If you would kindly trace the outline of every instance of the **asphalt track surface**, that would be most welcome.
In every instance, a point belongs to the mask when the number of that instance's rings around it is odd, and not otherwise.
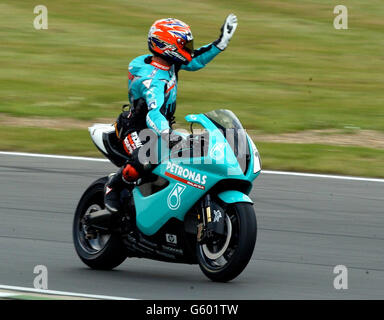
[[[268,174],[262,174],[255,182],[251,196],[258,220],[258,234],[256,246],[252,259],[243,273],[232,282],[223,284],[211,282],[203,275],[198,266],[166,263],[142,259],[128,259],[114,271],[95,271],[88,268],[77,258],[72,242],[71,228],[74,210],[83,191],[94,179],[116,170],[110,163],[75,160],[16,156],[0,154],[0,284],[33,288],[34,270],[35,265],[45,265],[48,269],[48,286],[50,290],[56,290],[144,299],[384,299],[384,183]],[[333,285],[336,276],[333,272],[336,265],[345,265],[348,269],[348,290],[336,290]]]

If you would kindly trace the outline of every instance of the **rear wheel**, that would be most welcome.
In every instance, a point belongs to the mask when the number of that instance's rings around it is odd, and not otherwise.
[[[78,255],[85,264],[94,269],[110,270],[121,264],[127,257],[125,248],[118,234],[102,232],[95,232],[91,239],[89,236],[89,228],[86,223],[85,219],[86,215],[92,212],[104,209],[104,186],[107,180],[106,176],[94,182],[85,192],[80,200],[75,212],[75,215],[73,223],[73,239],[75,248]]]
[[[235,203],[228,206],[226,210],[225,227],[225,235],[206,244],[201,245],[197,244],[197,255],[200,267],[203,273],[209,278],[214,281],[221,282],[226,282],[231,280],[238,276],[244,269],[247,265],[252,255],[256,241],[257,226],[255,213],[251,204],[247,203]]]

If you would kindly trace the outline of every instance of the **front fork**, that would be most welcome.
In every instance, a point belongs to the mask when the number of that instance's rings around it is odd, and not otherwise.
[[[222,235],[224,232],[224,210],[220,209],[211,199],[211,197],[208,193],[201,202],[198,214],[197,237],[197,242],[200,244],[206,243],[208,240],[213,239],[217,235]],[[213,212],[215,213],[215,217],[212,217]]]

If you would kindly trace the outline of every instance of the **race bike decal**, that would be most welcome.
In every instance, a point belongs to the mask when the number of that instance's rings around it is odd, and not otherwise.
[[[215,210],[213,211],[214,215],[214,221],[212,222],[219,222],[220,218],[222,218],[222,214],[221,214],[220,210]]]
[[[179,207],[181,203],[181,195],[186,188],[187,187],[179,183],[177,183],[171,191],[168,196],[167,201],[168,207],[172,210],[177,210]]]
[[[223,159],[225,154],[224,155],[225,150],[225,146],[226,147],[224,143],[216,143],[213,147],[210,152],[210,157],[215,160],[218,161]]]
[[[123,146],[128,155],[130,155],[134,152],[133,151],[142,146],[142,143],[136,131],[133,132],[128,134],[126,138],[125,138],[123,142]]]
[[[168,162],[166,169],[165,175],[183,183],[196,188],[203,190],[205,190],[205,185],[207,180],[207,176],[206,175],[202,175],[192,170],[170,162]]]
[[[167,242],[172,244],[177,245],[177,236],[173,234],[170,234],[166,233],[166,240]]]

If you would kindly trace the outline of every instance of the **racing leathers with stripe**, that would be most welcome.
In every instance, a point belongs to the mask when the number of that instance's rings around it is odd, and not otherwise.
[[[151,128],[159,135],[165,130],[170,129],[169,121],[172,121],[176,108],[178,72],[181,70],[196,71],[206,66],[217,54],[221,52],[215,45],[210,44],[194,51],[194,56],[191,62],[186,65],[176,65],[166,66],[153,61],[151,55],[145,55],[135,58],[129,65],[129,100],[134,112],[137,105],[144,107],[139,109],[137,114],[140,125],[144,125],[144,116],[145,118],[145,127]]]
[[[160,138],[164,132],[169,132],[173,120],[176,107],[178,74],[180,70],[195,71],[201,69],[222,51],[215,44],[217,43],[212,43],[194,51],[194,57],[187,65],[178,65],[174,64],[170,66],[164,65],[152,60],[152,55],[143,55],[136,58],[129,63],[128,82],[128,94],[130,105],[129,124],[127,134],[123,141],[123,146],[125,150],[130,157],[130,161],[113,176],[112,175],[106,185],[105,194],[105,204],[108,210],[112,212],[117,212],[120,210],[119,197],[119,191],[123,188],[122,184],[131,182],[137,180],[139,176],[143,174],[145,170],[144,166],[139,160],[138,154],[140,149],[144,143],[151,143],[149,142],[140,141],[139,135],[140,131],[146,128],[151,128]]]
[[[129,73],[128,92],[132,115],[132,131],[138,132],[145,128],[151,128],[159,137],[164,133],[171,129],[171,124],[174,118],[176,107],[178,80],[178,74],[180,70],[196,71],[204,67],[217,55],[222,51],[213,44],[209,44],[194,51],[194,56],[191,62],[186,65],[176,65],[166,66],[153,61],[151,55],[145,55],[135,58],[129,65]],[[137,152],[135,152],[134,159],[136,163],[132,163],[139,170],[141,169],[137,157]]]

